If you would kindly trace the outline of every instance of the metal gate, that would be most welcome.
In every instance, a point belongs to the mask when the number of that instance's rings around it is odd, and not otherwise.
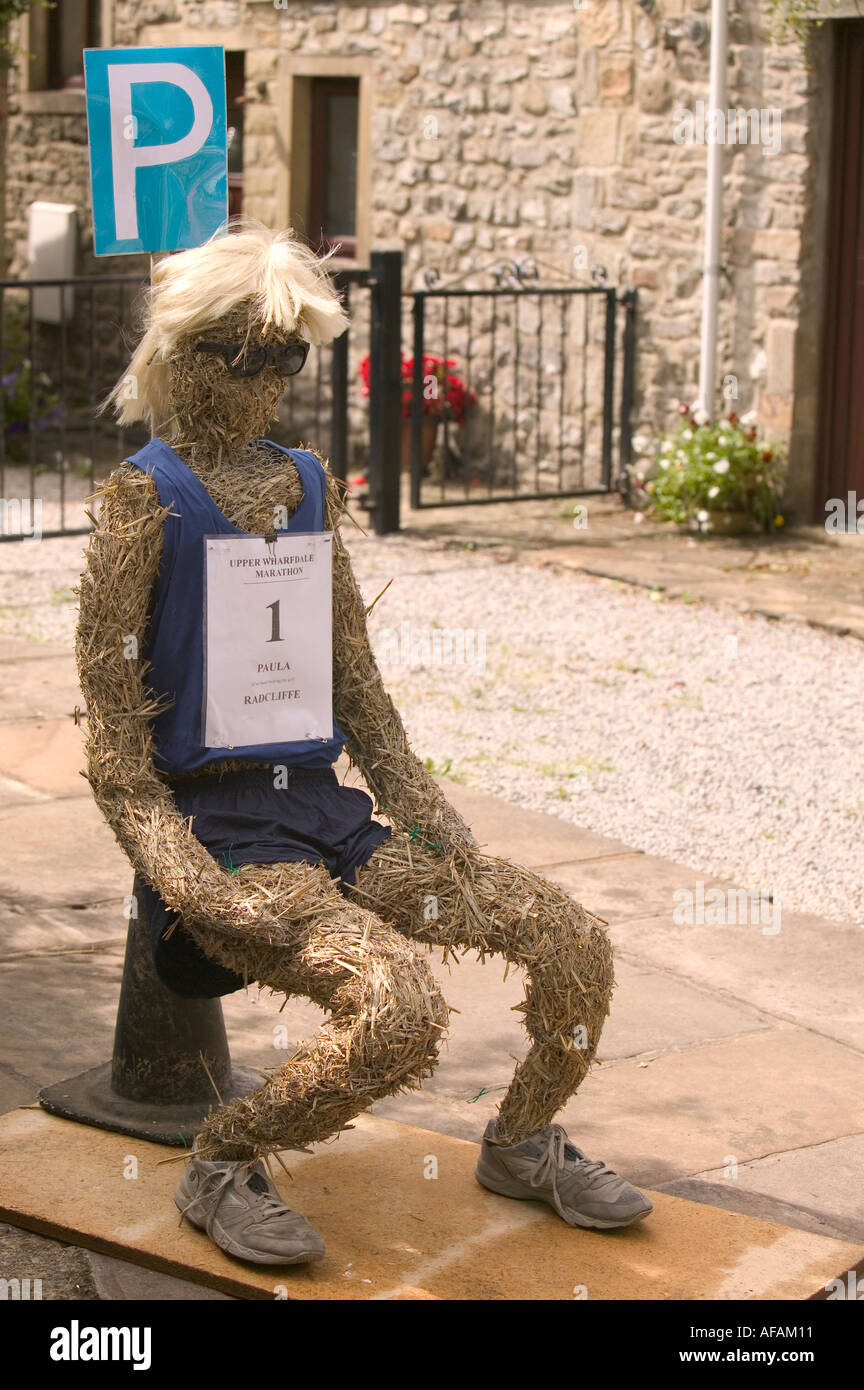
[[[91,529],[86,502],[104,476],[147,440],[145,426],[122,431],[98,408],[125,368],[136,336],[136,302],[148,283],[140,274],[0,281],[0,541],[82,534]],[[349,311],[355,310],[352,328],[325,348],[313,349],[304,373],[289,380],[272,436],[289,447],[305,442],[329,458],[332,473],[344,481],[351,465],[360,459],[369,479],[365,503],[377,530],[395,529],[380,483],[391,463],[394,439],[398,450],[401,258],[399,252],[372,252],[369,267],[337,270],[332,277]],[[368,400],[361,398],[357,366],[367,352],[370,360]]]
[[[535,263],[498,265],[491,289],[429,283],[425,289],[403,296],[400,252],[372,252],[369,268],[339,270],[333,277],[353,313],[351,330],[326,348],[314,350],[306,370],[289,383],[273,438],[284,444],[308,443],[329,457],[333,474],[344,479],[352,465],[367,474],[367,492],[356,497],[379,535],[398,530],[404,476],[410,462],[410,502],[415,508],[597,494],[626,488],[630,460],[636,301],[635,290],[619,294],[597,270],[590,285],[541,285]],[[0,540],[22,539],[38,504],[41,536],[77,534],[89,528],[85,500],[106,473],[147,438],[144,430],[120,431],[96,410],[126,365],[133,333],[131,305],[145,282],[138,276],[99,276],[69,280],[0,282],[0,403],[4,422],[0,446]],[[357,370],[368,353],[367,388],[361,400]],[[413,364],[401,352],[407,329],[413,336]],[[413,312],[413,322],[403,326],[403,309]]]
[[[619,294],[596,269],[590,285],[541,285],[535,262],[495,267],[492,288],[441,287],[434,281],[412,295],[413,358],[402,366],[405,379],[404,430],[410,429],[410,498],[412,508],[466,505],[625,491],[631,454],[630,410],[632,405],[636,302],[635,289]]]

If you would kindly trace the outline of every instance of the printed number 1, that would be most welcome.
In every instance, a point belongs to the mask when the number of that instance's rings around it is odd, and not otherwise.
[[[272,615],[271,624],[271,636],[266,640],[269,642],[279,642],[285,639],[280,636],[279,617],[279,612],[280,600],[278,600],[267,606]]]

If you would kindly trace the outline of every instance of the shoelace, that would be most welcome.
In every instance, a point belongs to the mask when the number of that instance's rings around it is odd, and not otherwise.
[[[190,1209],[207,1198],[216,1198],[236,1178],[236,1169],[230,1168],[219,1174],[215,1172],[205,1175],[201,1181],[201,1186],[196,1196],[191,1199],[183,1210],[182,1215],[187,1215]],[[253,1187],[253,1191],[264,1197],[263,1205],[264,1213],[268,1215],[280,1215],[289,1214],[292,1210],[268,1190],[262,1193],[258,1187]],[[256,1176],[263,1180],[263,1175],[250,1172],[246,1185]]]
[[[541,1151],[529,1182],[531,1187],[540,1187],[548,1181],[551,1185],[554,1204],[557,1211],[563,1218],[564,1214],[558,1191],[558,1174],[563,1169],[566,1159],[566,1146],[569,1141],[565,1130],[559,1124],[552,1124],[537,1137],[541,1139]],[[585,1159],[576,1159],[583,1171],[590,1176],[609,1171],[604,1162]]]
[[[217,1178],[217,1172],[204,1175],[197,1193],[186,1205],[183,1209],[182,1216],[186,1216],[191,1209],[206,1198],[217,1196],[234,1178],[235,1174],[233,1169],[227,1169],[219,1176],[217,1182],[212,1181]]]

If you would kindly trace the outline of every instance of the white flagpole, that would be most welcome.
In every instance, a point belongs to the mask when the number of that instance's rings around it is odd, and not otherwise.
[[[722,189],[725,143],[719,139],[707,142],[707,156],[702,314],[700,348],[699,403],[709,418],[713,420],[715,411],[717,364],[717,333],[722,225]],[[712,0],[710,48],[710,76],[709,109],[706,115],[706,133],[713,111],[723,112],[723,130],[726,124],[727,0]]]

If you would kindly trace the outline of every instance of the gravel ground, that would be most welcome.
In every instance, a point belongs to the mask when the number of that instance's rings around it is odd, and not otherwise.
[[[617,838],[634,847],[753,888],[781,894],[782,905],[864,924],[864,710],[864,644],[789,621],[775,622],[705,605],[670,602],[614,582],[538,567],[505,551],[446,549],[418,539],[348,539],[361,585],[370,603],[392,576],[394,581],[370,615],[370,629],[384,675],[418,752],[436,773]],[[0,546],[0,632],[46,641],[71,642],[76,617],[71,589],[80,568],[81,538]]]

